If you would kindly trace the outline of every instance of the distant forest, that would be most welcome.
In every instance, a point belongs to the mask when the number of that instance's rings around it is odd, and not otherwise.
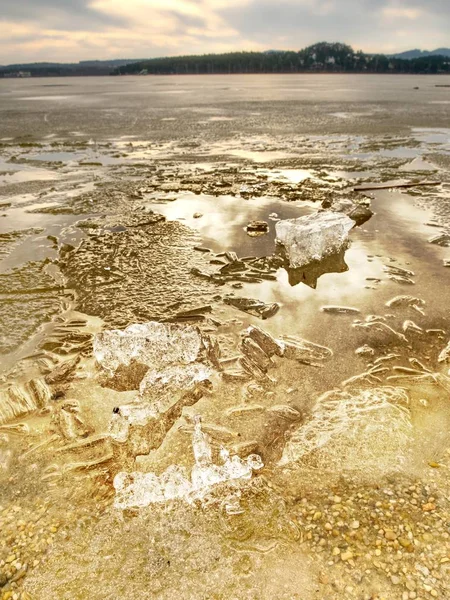
[[[188,74],[292,73],[380,73],[441,74],[450,73],[450,51],[447,47],[440,49],[444,54],[425,53],[417,57],[418,50],[403,53],[403,57],[378,54],[366,54],[361,51],[355,51],[348,45],[340,43],[331,43],[321,42],[299,51],[286,51],[270,50],[263,52],[234,52],[222,54],[193,55],[147,59],[127,59],[96,61],[82,61],[78,63],[41,63],[0,66],[0,77],[30,77],[147,74],[151,75]]]
[[[150,74],[154,75],[173,74],[222,74],[255,73],[305,73],[309,72],[334,73],[398,73],[427,74],[450,73],[450,57],[438,55],[422,56],[417,58],[403,59],[379,54],[373,55],[354,50],[348,45],[340,43],[329,43],[321,42],[299,51],[233,52],[229,53],[156,58],[129,64],[115,69],[113,73],[118,75],[131,74]]]
[[[81,61],[77,63],[64,63],[52,62],[30,63],[13,64],[5,66],[0,66],[0,77],[21,77],[25,76],[38,77],[73,76],[88,76],[111,75],[114,69],[121,66],[144,59],[119,59],[115,60],[101,60]]]

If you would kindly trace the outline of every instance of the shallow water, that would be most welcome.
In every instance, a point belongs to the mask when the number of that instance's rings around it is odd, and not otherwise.
[[[74,78],[63,80],[0,80],[2,135],[0,154],[0,529],[8,534],[0,538],[0,594],[28,592],[32,598],[218,598],[300,600],[448,597],[450,555],[448,470],[450,463],[448,351],[449,325],[448,301],[450,245],[450,154],[446,89],[434,87],[442,77],[309,76],[282,76]],[[144,364],[124,365],[114,373],[105,368],[97,345],[103,331],[155,320],[195,328],[218,344],[221,360],[205,358],[211,383],[184,396],[161,366],[173,407],[117,443],[112,424],[138,400],[154,406],[160,378],[143,393]],[[162,473],[167,469],[221,465],[220,447],[243,459],[256,452],[265,466],[247,478],[208,485],[198,499],[186,497],[123,511],[115,505],[114,477],[120,472]],[[350,245],[339,254],[295,272],[281,258],[275,230],[277,221],[309,215],[344,200],[369,203],[374,216],[350,230]],[[246,341],[250,326],[258,326],[287,347],[296,338],[296,349],[269,357]],[[191,446],[196,418],[209,438],[210,456]],[[242,368],[246,342],[263,362],[264,370]],[[437,187],[394,188],[397,182],[440,181]],[[352,188],[365,182],[393,186],[358,194]],[[252,221],[266,221],[267,231],[254,237],[246,231]],[[59,95],[46,85],[65,85],[67,94]]]

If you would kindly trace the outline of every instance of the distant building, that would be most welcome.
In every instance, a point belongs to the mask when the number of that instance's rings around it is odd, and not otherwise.
[[[3,77],[10,78],[26,78],[31,77],[31,72],[29,71],[18,71],[16,72],[7,72],[3,73]]]

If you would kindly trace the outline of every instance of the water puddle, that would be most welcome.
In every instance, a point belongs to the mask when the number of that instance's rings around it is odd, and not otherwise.
[[[218,252],[230,248],[242,255],[253,255],[262,256],[272,253],[275,239],[275,231],[273,218],[278,219],[299,217],[314,211],[313,205],[302,202],[294,202],[288,203],[270,198],[260,198],[252,200],[246,200],[230,196],[221,196],[217,197],[205,195],[183,194],[177,196],[177,200],[160,203],[156,200],[148,205],[153,210],[162,214],[169,220],[179,220],[200,233],[205,245]],[[249,237],[245,231],[245,227],[252,221],[267,221],[269,225],[269,231],[266,235],[259,237]]]
[[[413,136],[419,141],[427,144],[438,145],[446,150],[450,149],[450,128],[414,128],[412,131]]]
[[[31,160],[47,162],[62,162],[67,163],[81,160],[87,158],[88,154],[86,153],[81,153],[65,151],[60,151],[58,152],[45,152],[34,154],[30,154],[24,155],[20,158],[26,158]]]
[[[5,185],[30,182],[31,181],[48,181],[59,178],[57,173],[46,169],[36,168],[29,165],[8,162],[0,160],[0,185]]]
[[[302,182],[308,179],[316,179],[311,171],[303,169],[282,169],[280,170],[275,170],[267,171],[261,170],[261,173],[267,173],[269,180],[273,181],[286,180],[293,184],[297,184]]]
[[[280,151],[255,151],[240,149],[236,149],[234,150],[228,150],[224,152],[225,154],[249,160],[258,163],[268,162],[281,159],[289,158],[295,156],[292,154]]]

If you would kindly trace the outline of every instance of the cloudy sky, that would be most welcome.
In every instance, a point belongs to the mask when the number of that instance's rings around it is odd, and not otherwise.
[[[0,0],[0,64],[43,61],[75,61],[87,59],[134,58],[239,50],[298,49],[318,41],[341,41],[368,52],[392,52],[414,48],[431,49],[441,46],[450,46],[450,0]]]

